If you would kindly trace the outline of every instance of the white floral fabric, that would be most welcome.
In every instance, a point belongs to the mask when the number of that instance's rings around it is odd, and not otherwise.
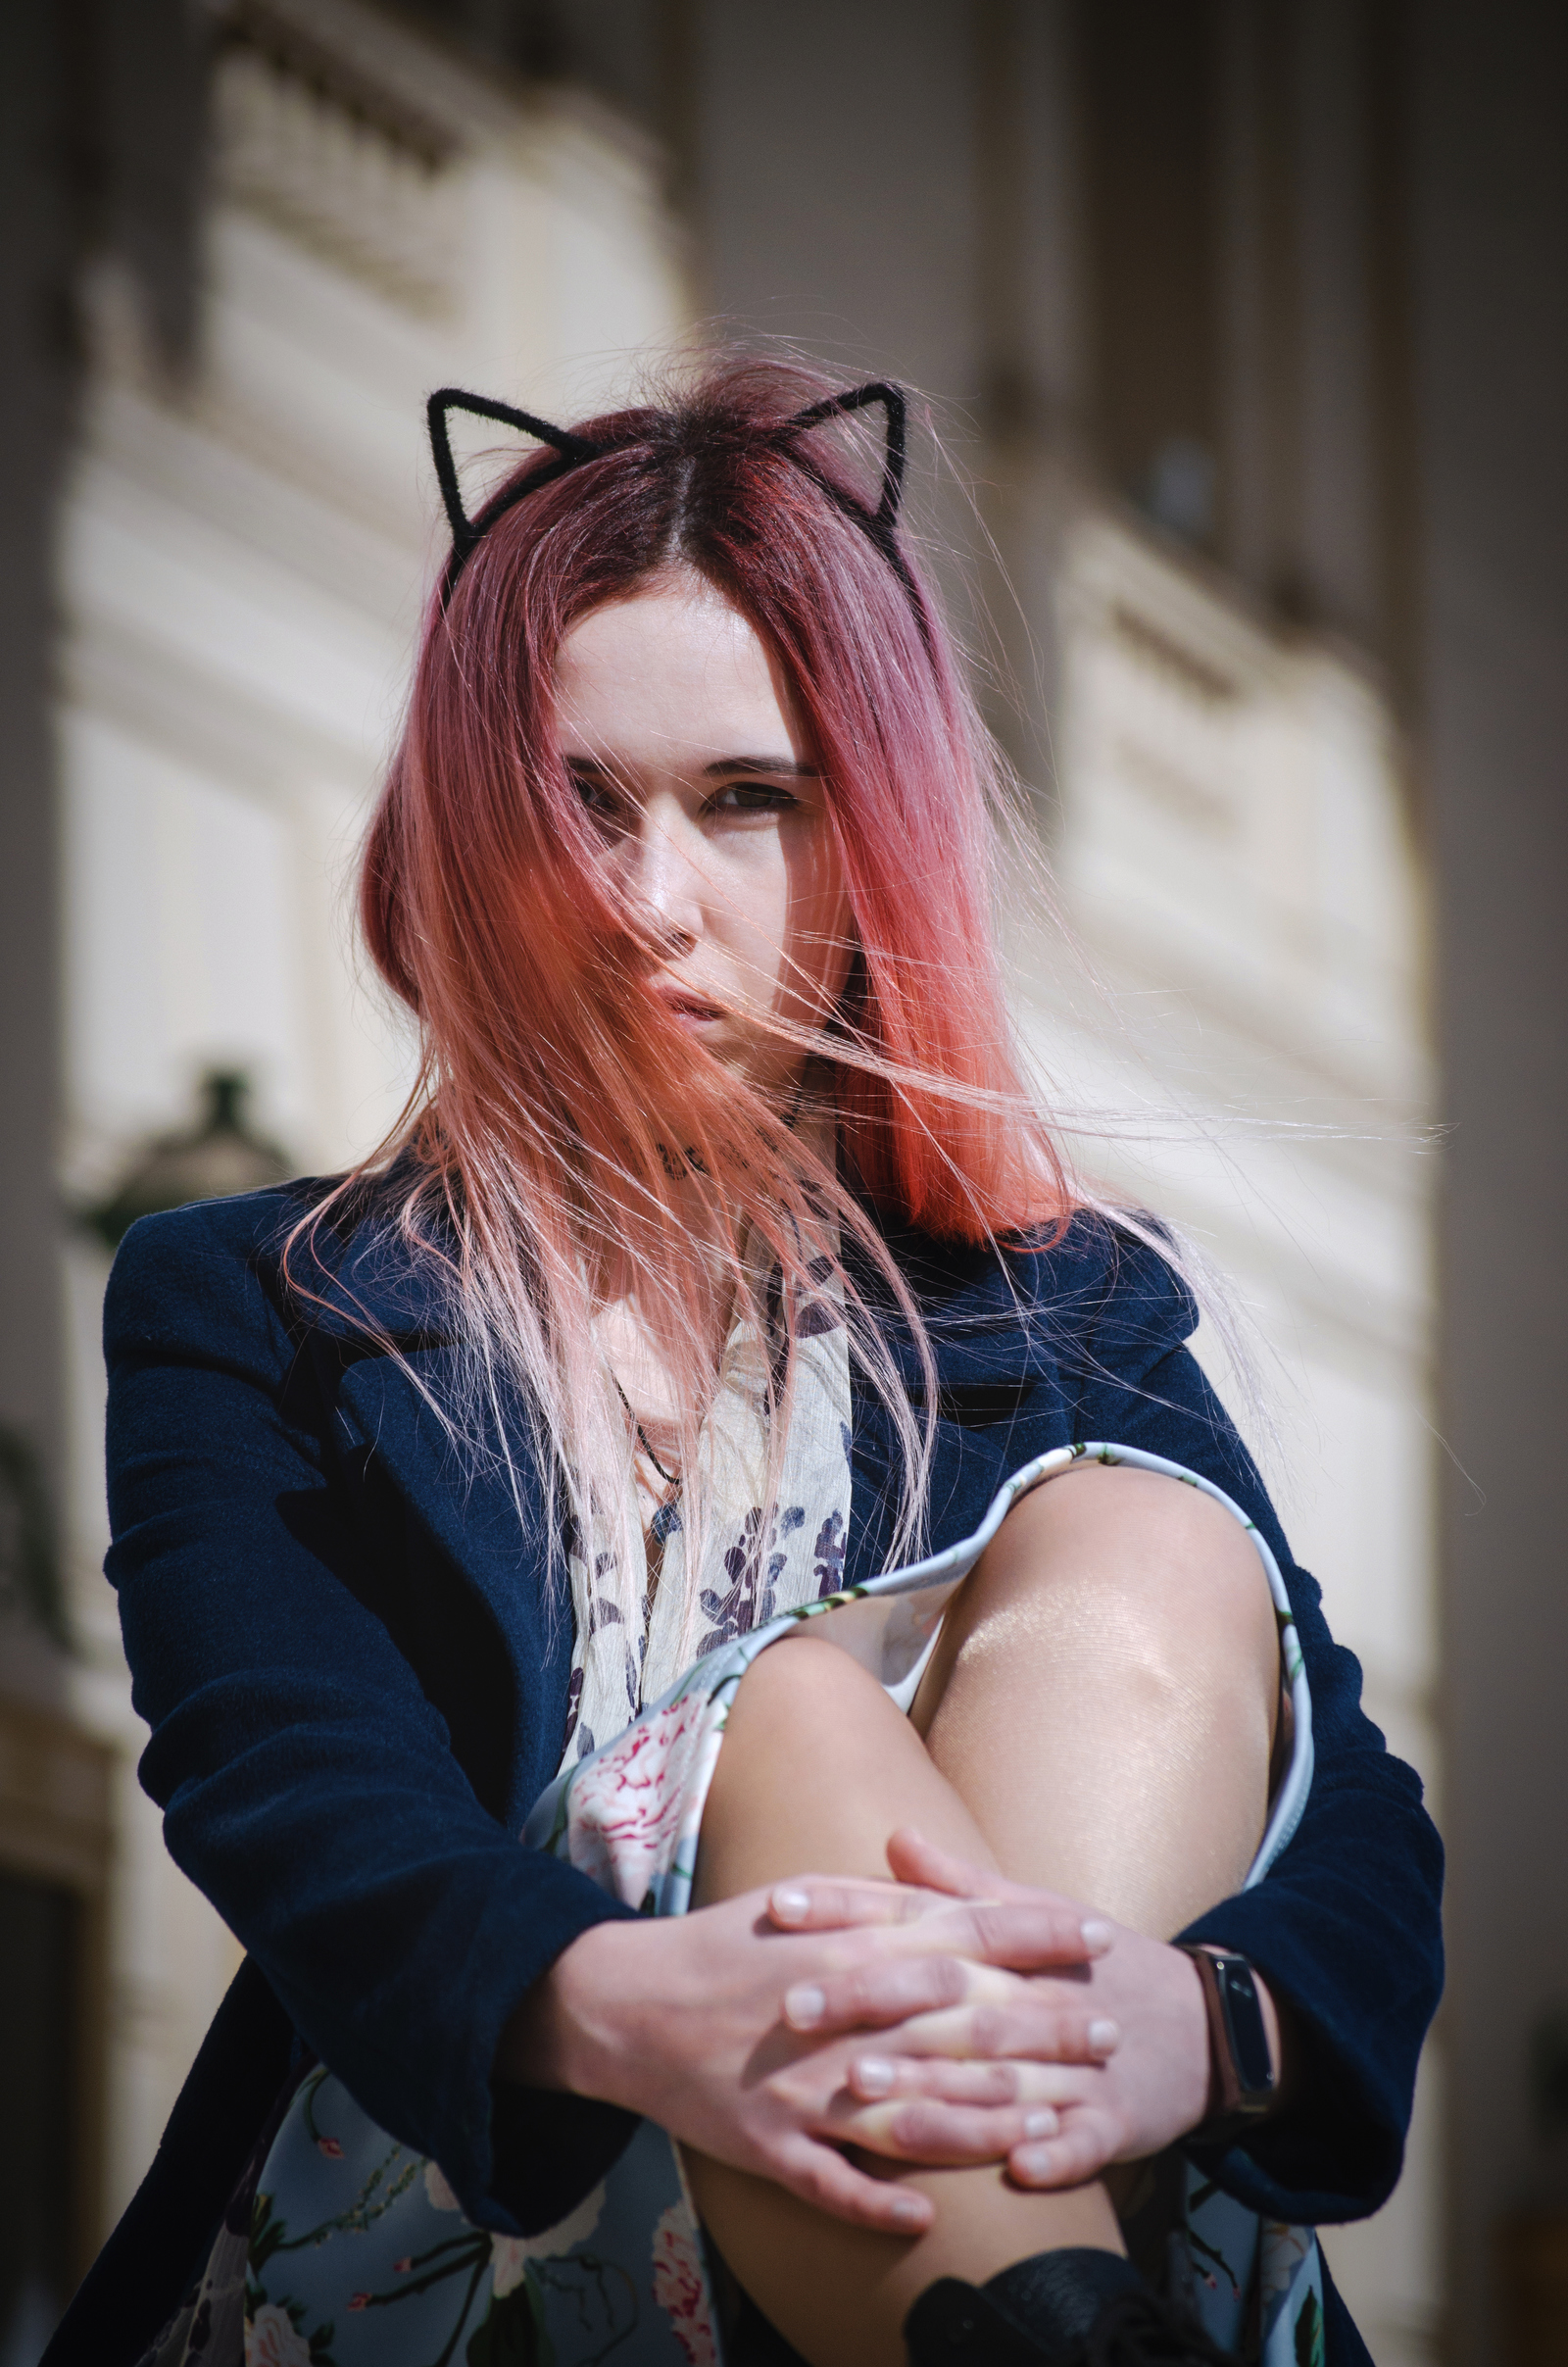
[[[784,1612],[839,1590],[851,1504],[851,1401],[848,1337],[836,1261],[825,1254],[808,1264],[807,1288],[793,1314],[796,1356],[779,1497],[764,1507],[767,1445],[764,1406],[779,1342],[751,1321],[734,1324],[700,1443],[706,1497],[714,1509],[696,1573],[688,1567],[688,1537],[677,1499],[655,1513],[655,1531],[662,1553],[659,1584],[650,1592],[646,1551],[632,1589],[614,1586],[615,1529],[640,1538],[635,1512],[622,1524],[597,1523],[591,1541],[576,1540],[568,1557],[575,1618],[564,1765],[586,1758],[676,1682],[688,1657],[703,1658]],[[628,1634],[621,1606],[629,1592],[644,1604],[642,1633]],[[694,1602],[702,1617],[694,1653],[687,1644],[688,1605]]]

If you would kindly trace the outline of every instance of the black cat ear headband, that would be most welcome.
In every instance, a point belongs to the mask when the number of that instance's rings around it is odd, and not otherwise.
[[[601,457],[616,447],[591,441],[511,406],[454,388],[442,388],[428,397],[427,416],[434,466],[453,536],[452,554],[442,581],[441,602],[446,609],[463,567],[486,532],[515,503],[586,462]],[[903,582],[925,633],[924,610],[895,531],[902,502],[906,461],[906,401],[901,389],[889,382],[873,381],[812,403],[781,423],[775,440],[870,537]],[[471,518],[464,508],[450,438],[447,414],[455,410],[495,421],[528,434],[557,453],[556,461],[493,497]],[[826,475],[794,439],[832,418],[878,406],[885,412],[886,434],[879,503],[874,511]]]

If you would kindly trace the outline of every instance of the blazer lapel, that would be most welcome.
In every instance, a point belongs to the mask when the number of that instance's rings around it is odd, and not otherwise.
[[[384,1470],[440,1554],[480,1596],[512,1666],[517,1706],[515,1799],[523,1814],[555,1769],[554,1750],[564,1728],[570,1647],[570,1610],[564,1585],[555,1597],[546,1563],[546,1509],[536,1457],[520,1421],[506,1440],[488,1419],[473,1451],[453,1440],[435,1407],[458,1403],[458,1353],[446,1334],[440,1303],[403,1247],[370,1219],[354,1235],[334,1274],[322,1277],[314,1330],[322,1350],[339,1363],[335,1400],[345,1426]]]
[[[416,1348],[403,1363],[386,1354],[359,1358],[343,1373],[337,1400],[361,1440],[378,1458],[444,1553],[483,1594],[514,1651],[537,1647],[540,1608],[532,1564],[544,1555],[542,1493],[531,1453],[513,1454],[517,1494],[514,1500],[499,1438],[485,1438],[475,1458],[464,1454],[448,1434],[426,1397],[449,1402],[456,1376],[453,1351]]]

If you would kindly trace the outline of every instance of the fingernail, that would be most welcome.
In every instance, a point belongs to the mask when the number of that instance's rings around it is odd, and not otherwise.
[[[770,1894],[770,1907],[776,1918],[787,1922],[802,1922],[810,1911],[810,1897],[805,1891],[791,1887],[779,1887]]]
[[[1026,2137],[1034,2139],[1054,2136],[1058,2126],[1057,2115],[1054,2109],[1044,2107],[1031,2110],[1024,2118],[1024,2132]]]
[[[1087,1919],[1081,1923],[1081,1939],[1085,1948],[1092,1952],[1104,1952],[1110,1947],[1114,1937],[1114,1929],[1110,1923],[1098,1919]]]
[[[1088,2035],[1090,2046],[1097,2051],[1108,2051],[1114,2048],[1119,2041],[1120,2034],[1118,2025],[1114,2021],[1106,2019],[1097,2019],[1090,2024]]]
[[[912,2228],[925,2226],[926,2208],[922,2202],[911,2196],[900,2196],[895,2199],[891,2207],[891,2217],[900,2225]]]
[[[1050,2156],[1044,2147],[1021,2146],[1014,2149],[1009,2159],[1009,2166],[1014,2177],[1025,2182],[1048,2175],[1050,2167]]]
[[[803,1985],[789,1990],[785,1999],[785,2017],[791,2025],[803,2029],[813,2027],[822,2020],[826,2010],[826,1997],[821,1987]]]
[[[854,2074],[857,2086],[867,2096],[878,2096],[887,2094],[895,2084],[896,2072],[893,2063],[883,2058],[868,2057],[857,2059]]]

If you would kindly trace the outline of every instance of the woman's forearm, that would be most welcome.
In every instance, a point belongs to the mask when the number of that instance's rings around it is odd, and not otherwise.
[[[613,2102],[632,2101],[617,2094],[614,2067],[621,2049],[615,2041],[628,2016],[605,2010],[610,2000],[636,1997],[637,1942],[644,1927],[607,1919],[580,1934],[523,1997],[504,2028],[496,2058],[497,2075],[522,2086],[570,2093]]]

